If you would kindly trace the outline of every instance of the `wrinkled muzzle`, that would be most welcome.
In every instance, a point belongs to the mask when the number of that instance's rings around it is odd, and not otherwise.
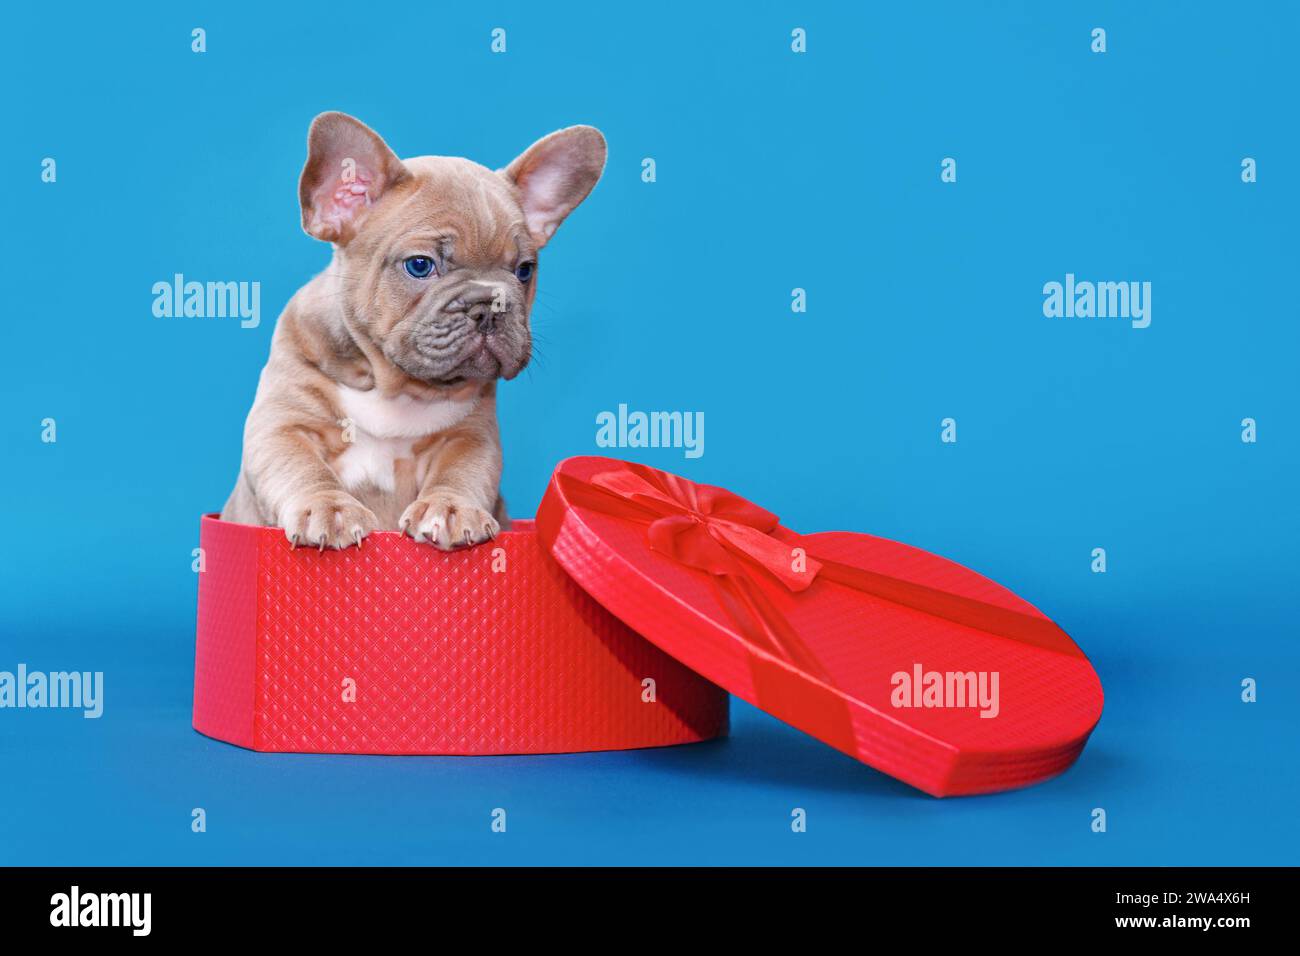
[[[497,378],[512,379],[525,367],[530,357],[531,345],[526,305],[518,287],[504,281],[469,279],[435,297],[426,296],[408,319],[399,324],[392,337],[399,354],[388,357],[414,378],[434,382],[454,382],[462,379],[487,380]]]

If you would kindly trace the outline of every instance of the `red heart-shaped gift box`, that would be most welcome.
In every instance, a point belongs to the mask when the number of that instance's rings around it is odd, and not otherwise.
[[[324,552],[291,549],[282,532],[204,519],[194,726],[208,735],[261,750],[385,753],[528,753],[644,747],[704,740],[727,732],[725,689],[861,761],[935,795],[973,794],[1023,786],[1061,772],[1077,758],[1101,713],[1102,687],[1088,660],[1064,632],[1030,604],[971,570],[908,545],[857,533],[795,534],[769,512],[727,491],[615,459],[586,457],[564,460],[553,474],[535,523],[521,522],[491,544],[448,555],[389,532],[372,534],[361,551]]]

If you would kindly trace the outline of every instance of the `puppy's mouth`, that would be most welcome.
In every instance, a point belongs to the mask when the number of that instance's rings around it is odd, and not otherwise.
[[[449,383],[469,381],[486,381],[493,380],[501,376],[503,369],[502,363],[486,338],[472,354],[465,359],[453,370],[454,374],[448,377]]]
[[[430,383],[446,387],[453,387],[469,382],[481,382],[494,380],[498,378],[511,379],[517,375],[525,363],[519,359],[505,343],[499,342],[492,336],[485,336],[474,351],[455,366],[445,375],[430,379]]]
[[[450,349],[439,337],[446,338],[435,328],[417,333],[407,350],[393,356],[394,362],[410,376],[437,388],[455,389],[467,384],[514,378],[528,362],[531,344],[527,331],[511,327],[485,331],[475,330],[461,336]]]

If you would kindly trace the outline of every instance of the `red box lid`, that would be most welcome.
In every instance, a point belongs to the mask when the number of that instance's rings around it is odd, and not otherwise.
[[[1086,656],[1060,628],[1033,606],[996,583],[954,562],[910,546],[866,534],[834,532],[801,535],[781,526],[777,516],[722,488],[696,483],[650,467],[599,457],[576,457],[559,463],[538,511],[540,541],[579,585],[633,629],[701,675],[776,717],[871,766],[936,796],[991,792],[1028,785],[1061,772],[1077,758],[1102,713],[1101,683]]]

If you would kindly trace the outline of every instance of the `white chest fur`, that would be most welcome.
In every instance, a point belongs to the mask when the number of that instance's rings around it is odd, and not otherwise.
[[[477,405],[477,397],[458,400],[440,398],[421,400],[404,394],[390,397],[381,395],[377,390],[362,391],[340,385],[339,391],[345,431],[352,439],[345,451],[335,462],[335,468],[343,484],[351,490],[368,484],[383,491],[393,492],[395,484],[395,464],[399,459],[411,458],[414,441],[448,429],[466,418]]]

